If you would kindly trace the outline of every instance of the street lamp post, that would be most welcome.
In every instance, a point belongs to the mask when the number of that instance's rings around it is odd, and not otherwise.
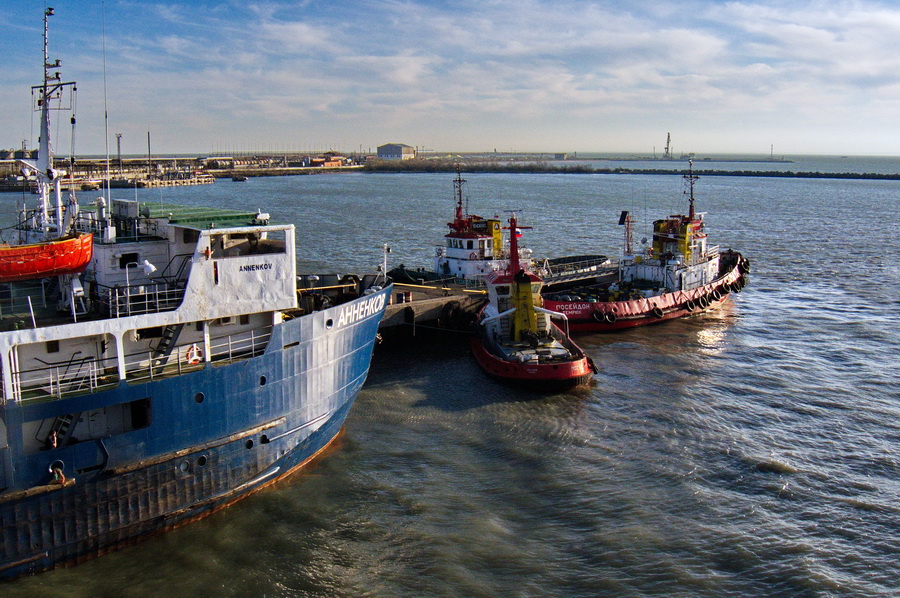
[[[157,271],[157,268],[146,259],[141,262],[130,262],[125,265],[126,289],[126,296],[127,314],[131,316],[131,303],[130,298],[131,294],[130,289],[130,283],[129,268],[132,266],[137,267],[141,267],[143,273],[147,276]]]

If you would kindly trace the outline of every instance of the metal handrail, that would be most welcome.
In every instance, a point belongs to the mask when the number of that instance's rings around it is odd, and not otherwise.
[[[60,398],[64,395],[71,395],[92,392],[103,386],[112,385],[119,381],[115,358],[104,358],[96,359],[86,358],[79,361],[78,367],[71,371],[71,363],[49,365],[44,367],[17,371],[13,371],[13,389],[14,397],[23,402]]]
[[[157,313],[175,310],[181,303],[185,293],[184,289],[171,288],[167,285],[152,284],[148,285],[132,285],[128,287],[115,287],[107,289],[105,302],[111,317],[119,317],[151,313]],[[133,292],[132,288],[137,290],[142,292]]]

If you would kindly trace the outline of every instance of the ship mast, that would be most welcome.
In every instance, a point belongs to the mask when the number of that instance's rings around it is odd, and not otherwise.
[[[53,8],[47,8],[44,15],[43,24],[43,79],[38,100],[38,105],[41,109],[39,147],[37,166],[39,171],[52,178],[53,158],[50,137],[50,114],[48,105],[50,96],[50,80],[59,80],[59,73],[51,74],[50,69],[59,66],[59,60],[54,64],[49,63],[48,37],[49,29],[49,17],[54,14]]]
[[[67,172],[55,169],[52,143],[50,134],[51,126],[50,111],[54,109],[62,110],[71,109],[74,104],[75,82],[61,82],[59,70],[61,65],[58,59],[51,63],[49,57],[49,17],[54,15],[54,9],[49,7],[45,10],[43,22],[43,80],[41,85],[32,87],[32,96],[37,96],[35,109],[40,111],[40,134],[37,161],[22,160],[22,165],[35,173],[40,198],[39,215],[42,234],[45,239],[57,238],[65,235],[60,182]],[[67,89],[70,95],[68,106],[51,107],[52,101],[61,101]],[[50,216],[50,198],[51,188],[54,195],[54,215]]]
[[[510,254],[508,272],[515,275],[520,269],[517,233],[518,233],[517,220],[515,214],[512,214],[509,219],[510,229]]]
[[[507,272],[514,275],[523,268],[520,259],[518,247],[518,238],[521,234],[521,229],[529,229],[533,227],[518,225],[516,214],[513,211],[508,221],[509,223],[510,251],[509,262],[507,268]]]
[[[686,182],[688,187],[689,201],[689,212],[688,217],[690,221],[693,221],[695,217],[694,196],[693,190],[694,188],[694,183],[699,177],[693,174],[692,167],[692,159],[689,162],[689,169],[688,174],[684,175],[684,179]]]
[[[454,187],[454,192],[456,196],[457,202],[455,217],[458,225],[464,219],[463,202],[463,190],[462,192],[463,185],[466,181],[461,178],[461,166],[457,163],[457,178],[453,181]]]

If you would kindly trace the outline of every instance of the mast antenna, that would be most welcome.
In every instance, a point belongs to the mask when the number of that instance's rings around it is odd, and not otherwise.
[[[633,226],[635,221],[630,212],[628,211],[622,211],[620,216],[619,225],[624,225],[624,232],[623,255],[633,255]]]
[[[457,178],[453,181],[455,194],[457,199],[456,218],[458,222],[464,220],[463,207],[463,195],[462,188],[466,180],[461,178],[461,165],[457,163]],[[465,213],[468,214],[468,199],[466,199]]]
[[[684,179],[687,185],[687,192],[689,195],[689,212],[688,216],[691,221],[695,218],[694,193],[694,183],[699,177],[693,174],[692,167],[692,160],[689,160],[689,167],[688,174],[684,175]]]

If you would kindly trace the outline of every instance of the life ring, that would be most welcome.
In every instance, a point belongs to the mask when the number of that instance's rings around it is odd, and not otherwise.
[[[469,255],[469,259],[473,260],[477,259],[477,255],[475,252],[471,252]]]
[[[656,306],[654,306],[651,311],[651,312],[655,317],[660,318],[664,315],[663,311],[660,307]]]
[[[693,312],[696,308],[696,304],[693,299],[690,299],[685,302],[684,307],[688,312]]]
[[[193,344],[187,348],[185,355],[185,360],[187,364],[192,365],[198,365],[201,361],[203,356],[202,351],[198,345]]]

